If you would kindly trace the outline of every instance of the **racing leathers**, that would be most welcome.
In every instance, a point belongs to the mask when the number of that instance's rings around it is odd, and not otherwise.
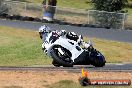
[[[51,31],[50,28],[44,25],[45,26],[41,26],[39,29],[39,33],[40,37],[42,40],[43,41],[42,46],[42,50],[45,50],[45,46],[44,48],[45,43],[49,43],[49,42],[53,43],[61,36],[62,36],[71,40],[73,40],[77,42],[79,43],[77,44],[84,46],[84,48],[87,48],[91,45],[89,43],[85,43],[83,40],[83,39],[82,35],[78,36],[76,33],[72,32],[66,32],[65,30],[57,31],[58,30]]]

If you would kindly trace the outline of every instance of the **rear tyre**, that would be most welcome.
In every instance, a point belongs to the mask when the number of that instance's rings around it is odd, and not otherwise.
[[[99,51],[94,50],[90,53],[90,57],[89,57],[91,62],[91,66],[92,65],[96,67],[103,67],[105,64],[106,63],[105,58]]]
[[[51,55],[54,61],[58,63],[60,65],[64,67],[73,67],[73,61],[69,58],[71,57],[64,57],[66,56],[62,57],[58,54],[58,53],[57,49],[54,48],[63,48],[59,46],[60,47],[56,46],[58,47],[53,47],[53,49],[51,51]],[[69,59],[69,61],[65,61],[65,59]],[[66,50],[65,53],[68,53]]]
[[[94,60],[94,64],[92,64],[96,67],[101,67],[105,66],[106,60],[105,62],[105,57],[99,52],[97,52],[101,55],[100,56],[96,56]]]
[[[97,59],[95,59],[95,61],[94,66],[97,67],[101,67],[105,66],[105,61],[101,62]]]

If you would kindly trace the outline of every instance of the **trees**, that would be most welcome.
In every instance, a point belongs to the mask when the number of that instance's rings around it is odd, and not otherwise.
[[[92,19],[91,22],[94,23],[94,24],[99,26],[99,27],[114,28],[120,29],[123,28],[123,22],[125,18],[126,15],[123,14],[126,14],[122,12],[126,12],[124,11],[122,11],[124,7],[125,7],[128,2],[128,0],[91,0],[91,4],[92,3],[94,8],[92,9],[97,10],[99,11],[93,11],[89,14],[92,14],[90,15]],[[121,11],[122,13],[120,13]]]
[[[94,9],[99,10],[101,10],[111,12],[117,12],[122,10],[128,2],[127,0],[91,0],[91,3],[94,5]]]

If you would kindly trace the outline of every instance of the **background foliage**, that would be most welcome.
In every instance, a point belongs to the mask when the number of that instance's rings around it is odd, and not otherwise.
[[[99,10],[107,11],[112,12],[117,11],[115,12],[120,11],[126,6],[126,4],[129,2],[126,0],[91,0],[92,5],[93,3],[94,9]]]

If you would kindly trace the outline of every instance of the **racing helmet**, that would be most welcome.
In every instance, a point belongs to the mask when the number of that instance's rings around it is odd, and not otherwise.
[[[79,37],[78,36],[78,35],[73,32],[68,32],[66,35],[67,38],[71,40],[77,41]]]
[[[39,28],[39,32],[50,33],[51,32],[49,27],[45,25],[44,25]]]

